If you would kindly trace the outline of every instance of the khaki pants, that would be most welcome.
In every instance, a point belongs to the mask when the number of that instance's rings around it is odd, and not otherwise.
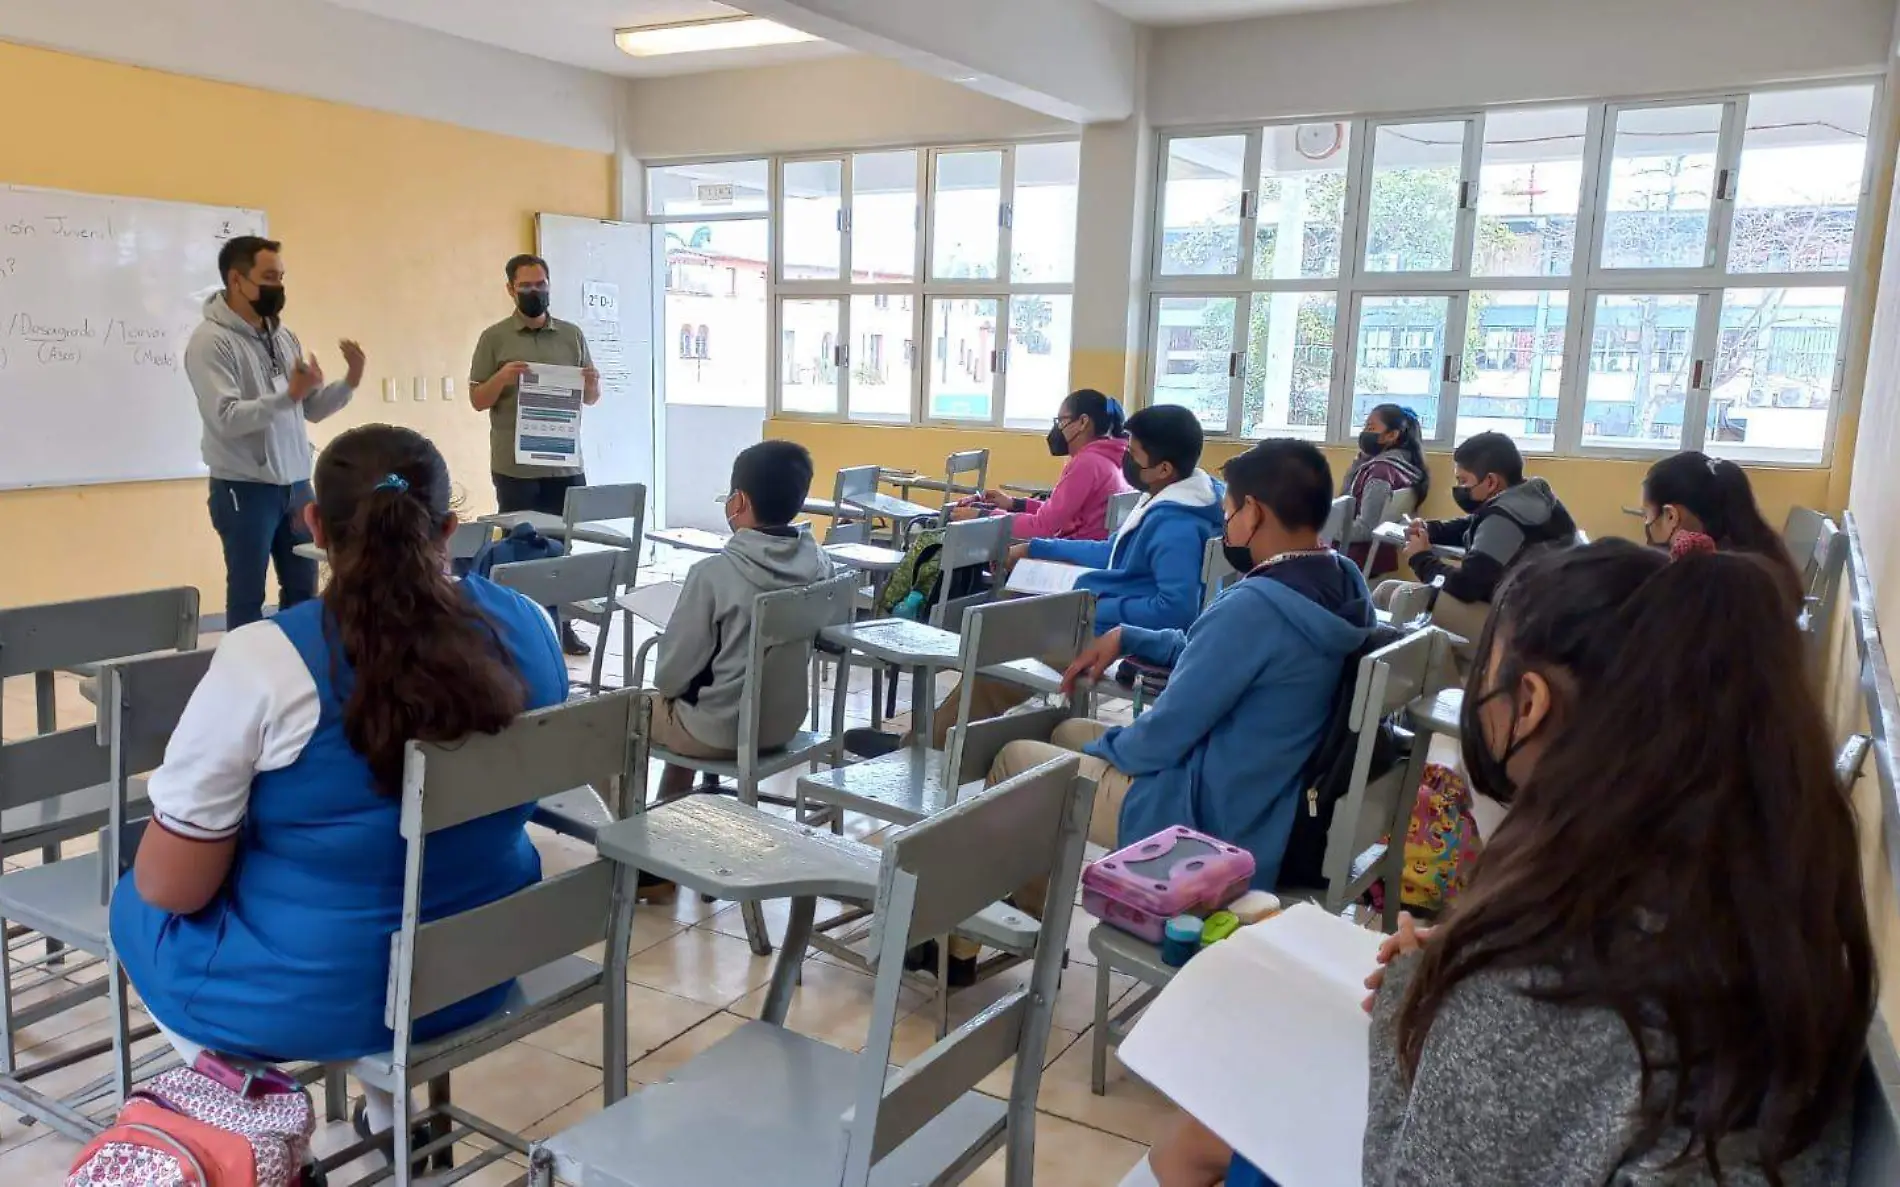
[[[732,759],[736,757],[736,750],[708,745],[690,733],[678,717],[677,702],[671,698],[656,698],[653,703],[649,731],[652,745],[684,758],[715,759]],[[675,798],[691,791],[693,773],[691,769],[668,763],[665,768],[659,790],[661,800]]]
[[[1466,640],[1468,645],[1475,646],[1482,632],[1490,610],[1490,604],[1466,602],[1446,595],[1440,590],[1432,604],[1431,623]],[[1379,583],[1372,596],[1374,606],[1381,610],[1391,610],[1395,601],[1401,603],[1428,588],[1418,583],[1392,580]]]
[[[1056,757],[1080,752],[1085,745],[1101,737],[1111,726],[1093,719],[1077,718],[1061,723],[1047,742],[1017,741],[1006,745],[993,762],[985,786],[993,786]],[[1102,759],[1085,754],[1081,757],[1078,775],[1095,781],[1094,805],[1088,839],[1093,844],[1113,850],[1117,845],[1119,812],[1132,784],[1132,777]],[[1040,919],[1046,897],[1046,883],[1040,882],[1020,889],[1015,896],[1017,907]]]
[[[983,721],[1001,716],[1032,698],[1036,694],[1025,686],[992,678],[983,677],[978,679],[972,693],[969,722]],[[946,747],[948,735],[956,723],[962,689],[960,682],[952,686],[948,696],[934,710],[931,726],[931,747],[941,750]],[[1060,671],[1070,663],[1068,658],[1044,655],[1042,662]]]

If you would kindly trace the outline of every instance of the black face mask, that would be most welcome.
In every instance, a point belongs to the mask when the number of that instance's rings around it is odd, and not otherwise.
[[[1528,736],[1509,740],[1503,755],[1494,755],[1485,739],[1479,711],[1486,702],[1500,697],[1511,696],[1513,705],[1512,722],[1515,730],[1515,678],[1484,695],[1476,695],[1476,688],[1467,688],[1461,713],[1461,751],[1465,770],[1471,789],[1503,805],[1511,805],[1518,789],[1508,770],[1509,762],[1528,741]],[[1474,667],[1473,685],[1482,680],[1482,667]]]
[[[267,320],[275,318],[281,314],[286,302],[286,293],[283,285],[266,285],[258,285],[258,294],[250,302],[255,313],[261,318]]]
[[[1381,452],[1383,448],[1380,439],[1380,434],[1370,431],[1365,431],[1359,434],[1358,443],[1361,454],[1368,456],[1373,456]]]
[[[1671,535],[1659,541],[1652,536],[1651,530],[1661,519],[1643,522],[1643,531],[1645,543],[1650,547],[1666,551],[1670,549],[1672,542]]]
[[[1070,452],[1070,445],[1063,433],[1062,426],[1058,424],[1051,427],[1047,436],[1047,442],[1050,455],[1058,457],[1068,456]]]
[[[1454,501],[1459,508],[1467,514],[1473,514],[1482,506],[1484,501],[1475,496],[1469,487],[1455,485],[1451,492]]]
[[[1142,476],[1145,468],[1141,466],[1129,455],[1125,454],[1122,460],[1122,472],[1129,485],[1138,491],[1148,491],[1148,486]]]
[[[547,293],[539,290],[527,290],[518,293],[516,299],[517,307],[523,316],[530,319],[539,318],[547,312],[549,300]]]
[[[1228,565],[1238,573],[1246,575],[1256,566],[1250,550],[1247,546],[1239,546],[1229,543],[1226,537],[1226,531],[1235,516],[1228,516],[1223,524],[1222,547],[1223,555]]]

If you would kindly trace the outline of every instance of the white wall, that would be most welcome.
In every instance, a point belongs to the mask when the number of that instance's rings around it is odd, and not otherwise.
[[[1893,0],[1423,0],[1408,4],[1295,15],[1156,31],[1150,51],[1148,115],[1158,128],[1285,117],[1413,111],[1507,102],[1671,93],[1853,72],[1882,72],[1894,20]]]
[[[887,145],[900,146],[1028,137],[1076,131],[1075,125],[876,58],[860,56],[768,67],[633,81],[628,86],[626,149],[633,157],[651,159]]]
[[[612,153],[622,82],[607,75],[562,65],[313,0],[5,0],[0,3],[0,39],[183,74],[355,105],[597,152]],[[317,167],[348,167],[338,160]]]

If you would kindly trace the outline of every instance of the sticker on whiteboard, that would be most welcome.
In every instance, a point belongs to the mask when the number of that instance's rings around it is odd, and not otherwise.
[[[697,183],[696,188],[696,197],[698,204],[708,206],[732,205],[734,198],[734,185],[730,183]]]
[[[618,321],[618,287],[616,283],[597,281],[586,281],[583,288],[584,319],[594,321]]]

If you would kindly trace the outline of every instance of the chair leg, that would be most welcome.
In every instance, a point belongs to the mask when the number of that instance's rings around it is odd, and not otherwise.
[[[11,976],[12,970],[6,940],[9,928],[5,920],[0,918],[0,1074],[12,1075],[16,1070],[16,1039],[14,1029]]]
[[[871,729],[881,730],[883,722],[883,665],[874,663],[870,665],[871,671]]]
[[[897,712],[898,688],[900,673],[898,668],[891,666],[885,692],[886,696],[884,713],[887,718],[895,716]]]
[[[1112,969],[1107,963],[1096,969],[1094,1021],[1091,1031],[1091,1092],[1098,1097],[1106,1094],[1106,1077],[1110,1019]]]
[[[611,610],[606,610],[602,615],[594,644],[589,683],[591,695],[597,696],[601,695],[604,672],[605,654],[610,635],[613,616]]]
[[[742,904],[741,908],[749,943],[753,952],[760,956],[769,956],[775,951],[763,917],[761,904],[755,900]]]
[[[339,1123],[348,1120],[348,1077],[342,1067],[334,1065],[325,1069],[324,1084],[325,1106],[325,1122]]]
[[[554,1166],[553,1156],[545,1149],[537,1148],[531,1156],[528,1181],[529,1187],[555,1187]]]
[[[951,937],[946,935],[937,938],[937,953],[938,957],[936,1006],[938,1011],[937,1038],[939,1042],[946,1037],[950,1028],[950,989],[949,976]]]
[[[127,996],[127,982],[116,955],[108,944],[106,969],[113,1035],[113,1083],[116,1093],[114,1100],[115,1106],[122,1107],[130,1095],[133,1073],[130,1026]]]
[[[622,688],[627,689],[635,687],[633,658],[635,649],[634,640],[634,617],[631,611],[622,610],[623,657]]]
[[[413,1187],[413,1129],[410,1119],[410,1086],[405,1068],[398,1068],[395,1076],[393,1097],[395,1104],[393,1123],[391,1128],[393,1181],[400,1187]]]
[[[429,1081],[427,1087],[427,1097],[431,1116],[429,1124],[429,1141],[433,1143],[449,1136],[453,1132],[454,1121],[444,1112],[440,1112],[452,1103],[450,1076],[445,1074]],[[430,1170],[445,1171],[452,1169],[454,1164],[454,1149],[452,1144],[437,1151],[430,1157]]]

